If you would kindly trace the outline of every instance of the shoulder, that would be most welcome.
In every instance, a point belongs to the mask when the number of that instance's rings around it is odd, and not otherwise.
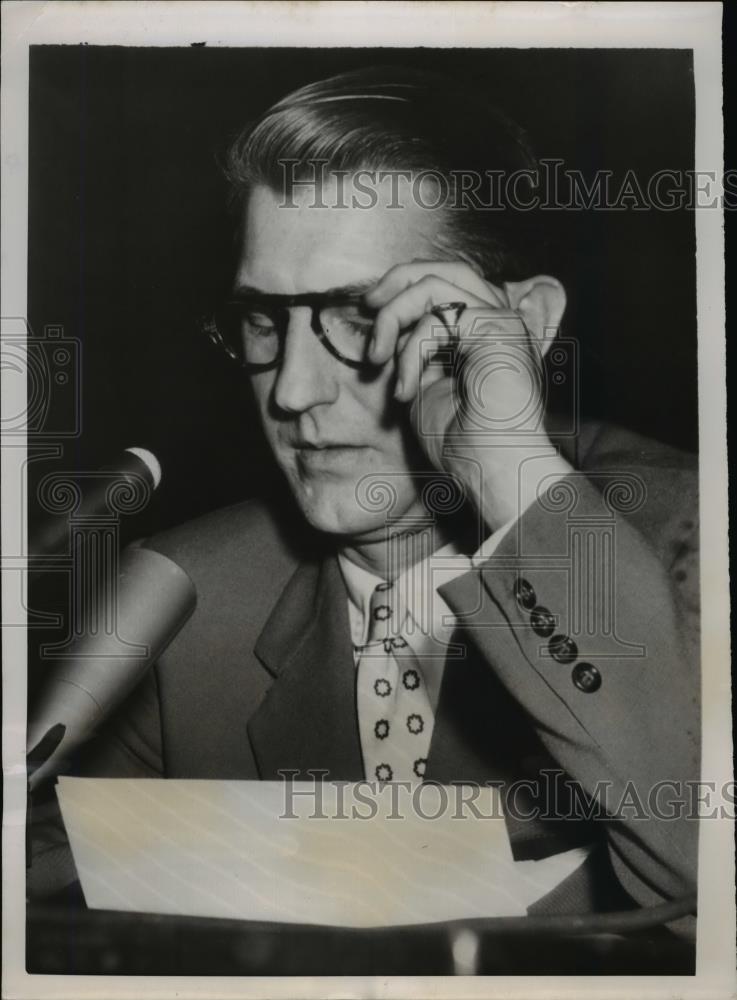
[[[670,563],[680,555],[685,544],[689,549],[697,547],[699,508],[699,475],[698,456],[646,437],[619,426],[593,422],[584,426],[578,440],[578,467],[599,489],[608,484],[616,488],[628,511],[628,517],[644,534],[666,562]]]
[[[619,466],[629,464],[642,465],[664,470],[679,470],[688,475],[698,471],[698,457],[694,454],[648,437],[619,425],[596,421],[584,423],[578,438],[578,454],[582,465],[595,465],[607,460]]]
[[[669,508],[698,503],[698,456],[616,425],[594,422],[584,426],[578,441],[578,466],[581,471],[601,476],[623,476],[628,472],[639,480],[646,493],[648,502],[666,503]]]
[[[267,605],[279,593],[298,565],[314,556],[319,542],[308,531],[306,523],[297,524],[261,500],[249,500],[208,514],[152,536],[140,544],[170,558],[189,574],[200,596],[208,595],[210,601],[222,607],[245,597],[260,597]]]

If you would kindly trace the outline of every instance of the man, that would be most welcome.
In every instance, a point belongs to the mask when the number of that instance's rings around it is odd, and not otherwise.
[[[318,772],[328,780],[479,782],[507,791],[505,818],[515,859],[540,859],[541,896],[530,912],[561,914],[645,907],[692,896],[696,883],[697,824],[682,813],[654,809],[652,791],[667,783],[678,790],[699,777],[697,501],[694,468],[684,456],[616,429],[593,425],[558,434],[545,414],[546,357],[565,313],[562,284],[525,260],[536,246],[527,216],[507,204],[488,214],[462,198],[464,177],[494,169],[521,181],[511,189],[520,197],[535,165],[521,133],[478,98],[456,93],[448,81],[386,69],[348,74],[302,88],[267,111],[231,148],[229,172],[239,224],[239,253],[231,301],[216,314],[209,333],[246,371],[265,433],[295,505],[279,513],[254,502],[221,511],[145,542],[182,565],[198,588],[198,609],[148,677],[90,749],[79,770],[98,775],[270,779]],[[546,812],[530,790],[554,773],[564,776]],[[559,883],[546,874],[545,860],[567,854],[571,874]],[[43,881],[44,851],[38,850],[30,882]],[[693,936],[694,920],[674,922],[673,932]],[[61,865],[56,886],[75,874]],[[589,822],[595,804],[604,803],[599,820]]]

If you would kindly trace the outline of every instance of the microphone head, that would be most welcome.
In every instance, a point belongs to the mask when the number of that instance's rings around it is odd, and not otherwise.
[[[162,471],[160,463],[154,454],[149,450],[137,447],[129,447],[124,450],[129,452],[141,460],[146,466],[151,474],[153,489],[157,490],[162,478]]]

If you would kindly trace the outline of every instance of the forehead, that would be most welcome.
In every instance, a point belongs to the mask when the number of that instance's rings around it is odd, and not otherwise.
[[[433,248],[438,230],[437,214],[413,202],[410,191],[399,199],[386,183],[372,189],[376,203],[367,208],[351,202],[353,188],[347,183],[342,196],[336,178],[328,178],[320,189],[298,189],[289,199],[265,186],[255,186],[246,203],[236,284],[252,286],[265,292],[292,294],[324,290],[379,277],[394,264],[438,255]],[[365,205],[370,198],[365,194],[359,200]]]

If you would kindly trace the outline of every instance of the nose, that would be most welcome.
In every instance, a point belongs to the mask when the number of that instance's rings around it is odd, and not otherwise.
[[[338,395],[339,385],[334,361],[321,344],[311,328],[311,312],[309,308],[297,307],[291,311],[285,339],[283,354],[274,386],[274,402],[281,411],[293,414],[304,412],[315,406],[334,402]]]

